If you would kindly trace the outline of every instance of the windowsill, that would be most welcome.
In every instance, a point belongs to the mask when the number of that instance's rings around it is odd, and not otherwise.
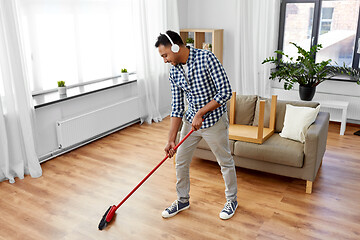
[[[336,74],[335,76],[331,78],[326,80],[327,81],[341,81],[352,82],[356,83],[357,81],[351,78],[349,75],[345,74]]]
[[[132,83],[137,82],[136,75],[137,74],[133,74],[129,76],[129,81],[124,81],[119,78],[106,80],[99,82],[88,84],[81,86],[72,87],[67,89],[67,93],[65,95],[61,95],[56,91],[40,94],[33,96],[33,100],[34,108],[38,108],[61,102],[65,101],[86,95],[97,92],[128,84]]]
[[[339,81],[352,82],[356,83],[357,81],[351,78],[352,77],[347,74],[345,74],[337,73],[339,74],[335,74],[332,78],[327,78],[326,81]],[[276,68],[271,68],[270,71],[276,71]]]

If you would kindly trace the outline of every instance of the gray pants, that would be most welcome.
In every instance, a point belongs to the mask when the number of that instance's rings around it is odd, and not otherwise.
[[[215,125],[209,128],[194,131],[182,144],[177,150],[176,161],[176,173],[177,179],[176,188],[179,202],[185,202],[189,201],[190,195],[189,197],[190,186],[189,169],[194,151],[197,145],[202,138],[206,141],[216,158],[219,165],[220,165],[223,178],[225,182],[225,191],[226,199],[233,201],[237,199],[237,181],[234,161],[229,146],[228,127],[229,125],[226,112]],[[183,139],[191,129],[191,124],[184,120],[180,139]]]

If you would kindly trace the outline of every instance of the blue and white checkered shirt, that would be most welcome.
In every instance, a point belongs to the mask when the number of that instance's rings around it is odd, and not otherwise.
[[[231,99],[232,93],[231,87],[225,71],[222,65],[213,53],[209,51],[190,47],[190,53],[186,63],[188,67],[188,79],[189,83],[186,81],[183,68],[179,64],[170,68],[170,77],[172,96],[172,108],[171,117],[183,117],[185,109],[184,102],[184,95],[185,93],[189,105],[185,115],[186,120],[191,123],[196,113],[203,107],[212,100],[218,102],[221,106],[211,112],[211,113],[204,121],[200,129],[211,127],[216,123],[227,110],[226,105],[227,101]]]

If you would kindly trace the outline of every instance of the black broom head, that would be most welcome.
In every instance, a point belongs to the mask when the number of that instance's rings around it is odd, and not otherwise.
[[[103,216],[98,226],[99,230],[103,230],[108,224],[107,220],[106,222],[106,217],[112,206],[110,206]]]

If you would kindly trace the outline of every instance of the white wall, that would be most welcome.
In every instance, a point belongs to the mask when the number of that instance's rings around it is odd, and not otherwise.
[[[180,29],[185,28],[199,28],[220,29],[224,29],[223,54],[223,65],[226,71],[232,86],[235,86],[235,81],[234,46],[234,41],[236,22],[236,0],[194,0],[190,1],[186,0],[178,0],[179,18]]]
[[[179,20],[180,29],[189,27],[188,26],[188,0],[178,0],[178,4]]]
[[[165,76],[160,77],[159,82],[159,92],[158,107],[162,118],[166,117],[166,116],[170,115],[171,109],[171,100],[172,102],[171,88],[169,78],[169,74],[165,74],[167,75]],[[162,61],[161,64],[164,64]]]

